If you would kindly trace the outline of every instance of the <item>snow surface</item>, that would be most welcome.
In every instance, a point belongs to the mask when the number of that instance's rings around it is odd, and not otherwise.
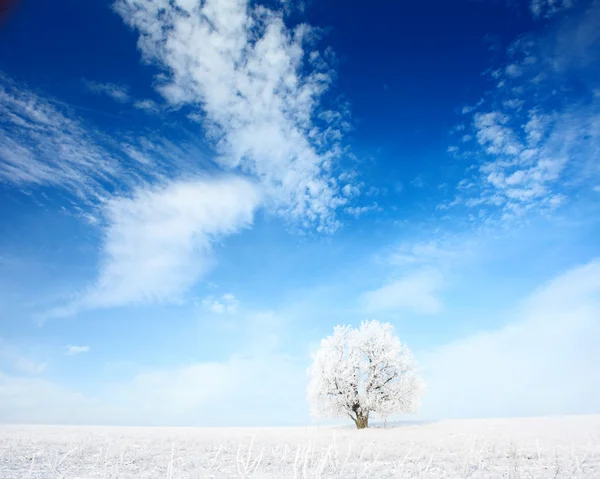
[[[575,477],[600,478],[600,416],[572,416],[558,418],[458,420],[358,430],[346,427],[268,428],[155,428],[0,425],[0,478],[136,478],[265,477],[281,478],[328,477],[476,478],[552,478]]]

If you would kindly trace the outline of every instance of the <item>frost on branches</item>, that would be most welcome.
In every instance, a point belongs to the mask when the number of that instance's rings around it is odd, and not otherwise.
[[[374,321],[363,321],[358,329],[347,326],[335,326],[333,335],[323,339],[309,370],[308,398],[312,414],[318,417],[343,417],[350,416],[359,429],[368,427],[369,414],[374,413],[383,418],[399,413],[416,411],[424,384],[417,375],[417,368],[411,351],[394,336],[391,324]]]

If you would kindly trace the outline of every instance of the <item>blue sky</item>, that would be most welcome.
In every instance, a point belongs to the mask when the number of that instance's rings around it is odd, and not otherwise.
[[[173,425],[299,425],[311,423],[305,398],[306,372],[312,352],[336,324],[357,324],[368,318],[389,321],[414,352],[428,387],[418,419],[599,413],[600,267],[600,2],[582,0],[461,0],[453,2],[248,2],[244,0],[63,1],[22,3],[1,20],[0,42],[0,422]]]

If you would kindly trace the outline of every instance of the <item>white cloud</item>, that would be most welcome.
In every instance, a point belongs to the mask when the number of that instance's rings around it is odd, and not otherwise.
[[[235,313],[237,310],[239,302],[232,293],[227,293],[216,299],[212,296],[208,296],[201,301],[202,308],[210,312],[217,314],[231,313]]]
[[[546,17],[550,17],[566,9],[572,8],[575,0],[531,0],[530,7],[531,13],[535,18]]]
[[[600,138],[595,126],[595,115],[581,110],[576,113],[566,112],[560,115],[540,115],[537,110],[531,110],[527,120],[522,126],[523,134],[518,133],[511,124],[511,118],[507,115],[499,112],[479,113],[474,116],[474,125],[479,143],[487,153],[496,158],[483,164],[480,168],[484,187],[482,200],[490,204],[503,205],[505,212],[517,214],[530,209],[534,206],[538,208],[550,208],[554,206],[553,200],[560,192],[561,182],[569,172],[579,175],[586,170],[576,166],[581,154],[582,148],[592,147]]]
[[[69,355],[75,355],[89,352],[90,348],[88,345],[82,346],[72,345],[68,345],[64,348],[66,349],[66,354]]]
[[[349,197],[356,196],[360,195],[360,186],[351,184],[347,184],[343,186],[341,190],[344,195],[344,196]]]
[[[263,425],[267,417],[263,414],[258,417],[258,411],[269,411],[268,424],[302,421],[306,414],[302,414],[306,408],[304,394],[305,375],[303,366],[284,356],[269,356],[262,358],[251,358],[233,357],[224,362],[203,363],[190,365],[174,370],[168,370],[139,374],[132,382],[121,387],[118,393],[125,396],[129,405],[139,404],[139,413],[133,415],[140,423],[223,425]],[[247,411],[255,411],[251,416]]]
[[[212,328],[242,340],[238,351],[221,360],[194,361],[190,360],[178,365],[149,367],[143,364],[127,363],[128,376],[118,381],[113,379],[97,384],[97,390],[84,394],[65,383],[23,375],[21,371],[7,372],[0,362],[0,422],[51,424],[162,425],[199,426],[229,426],[302,425],[308,420],[308,408],[305,401],[305,381],[308,356],[294,357],[278,353],[280,334],[285,322],[281,316],[272,312],[242,312],[233,319],[221,316],[220,321],[211,321]],[[229,293],[220,296],[223,302],[233,304],[235,297]],[[81,352],[85,346],[67,346]],[[97,364],[98,369],[103,370],[103,364]]]
[[[510,119],[509,116],[500,112],[495,111],[484,113],[475,113],[473,122],[479,144],[485,148],[487,153],[494,155],[515,155],[521,152],[524,148],[519,143],[514,132],[507,126]]]
[[[600,398],[600,372],[597,367],[600,362],[600,322],[600,260],[596,260],[567,272],[535,291],[516,311],[507,312],[507,324],[493,331],[484,331],[452,342],[424,356],[422,362],[425,378],[428,383],[428,393],[424,399],[422,417],[481,417],[560,414],[596,412]]]
[[[4,392],[0,407],[0,422],[51,424],[73,424],[215,426],[251,426],[304,424],[308,415],[304,393],[306,364],[291,357],[275,354],[246,356],[235,355],[223,361],[191,363],[179,367],[149,370],[135,374],[130,380],[103,385],[102,391],[92,397],[78,391],[44,379],[10,375],[0,371],[0,390]]]
[[[521,67],[517,64],[512,63],[508,65],[505,70],[507,76],[511,78],[516,78],[522,75],[522,71]]]
[[[27,424],[97,424],[101,423],[110,424],[110,420],[106,405],[99,404],[97,400],[91,399],[76,391],[61,386],[51,381],[42,378],[18,376],[10,374],[0,370],[0,388],[3,392],[2,401],[0,401],[0,422]]]
[[[475,186],[468,191],[463,190],[450,202],[442,203],[444,209],[458,205],[476,208],[488,218],[491,210],[496,220],[514,220],[532,212],[547,213],[576,196],[577,189],[586,183],[596,183],[600,172],[592,163],[600,146],[600,103],[593,93],[595,73],[600,57],[595,46],[599,37],[597,26],[600,15],[598,5],[596,1],[587,10],[575,13],[547,32],[518,38],[508,49],[508,63],[490,74],[494,81],[508,76],[512,80],[502,87],[491,90],[485,95],[494,108],[484,109],[481,104],[469,110],[473,119],[470,134],[476,138],[477,144],[462,144],[459,148],[461,157],[477,159],[477,164],[471,164],[462,181]],[[567,91],[562,87],[570,74],[582,79],[581,89]],[[539,2],[544,9],[567,7],[567,2]]]
[[[44,98],[1,75],[0,103],[6,114],[0,118],[0,181],[12,183],[20,187],[55,186],[76,197],[75,213],[101,227],[107,222],[98,283],[73,299],[67,306],[39,316],[40,320],[48,317],[73,314],[84,308],[141,302],[174,300],[192,284],[210,265],[209,247],[216,239],[249,223],[252,214],[228,228],[225,222],[237,219],[227,215],[233,191],[225,186],[223,201],[219,193],[210,188],[211,206],[202,202],[199,211],[208,210],[222,219],[203,219],[208,229],[196,223],[191,204],[185,205],[189,212],[178,211],[187,225],[181,240],[163,239],[170,244],[161,249],[161,239],[141,237],[136,231],[161,223],[152,213],[160,214],[162,205],[151,203],[160,200],[161,188],[152,188],[150,184],[173,185],[186,183],[172,178],[187,178],[214,167],[204,151],[184,143],[175,144],[160,136],[149,138],[115,134],[110,137],[83,124],[66,105],[52,99]],[[258,196],[272,210],[282,208],[299,217],[306,227],[316,224],[319,231],[329,231],[337,225],[331,209],[345,203],[336,180],[325,171],[330,163],[326,153],[309,142],[306,150],[294,149],[295,154],[314,152],[320,166],[303,162],[302,158],[293,159],[294,167],[271,165],[285,176],[280,186],[301,189],[307,196],[299,203],[286,193],[270,195],[268,185],[245,187],[251,182],[239,180],[240,196],[248,194],[239,206],[240,218],[257,206]],[[298,74],[295,78],[301,84],[294,100],[297,114],[306,106],[309,117],[313,111],[308,97],[319,82],[320,74],[314,71],[310,78]],[[282,30],[290,56],[298,47],[300,32],[293,39]],[[304,145],[306,131],[295,124],[301,137],[298,141]],[[319,202],[332,193],[335,197],[327,205]],[[323,141],[323,135],[310,133],[315,141]],[[344,117],[329,116],[330,125]],[[166,282],[157,277],[160,271],[168,275]],[[178,189],[165,186],[165,195]],[[142,248],[129,244],[129,240],[137,242]],[[311,55],[312,61],[318,62],[318,55]],[[259,52],[255,52],[254,62],[259,60]],[[221,221],[222,229],[212,223]],[[223,211],[216,205],[222,203]]]
[[[230,235],[251,224],[254,212],[260,200],[260,194],[253,183],[237,176],[172,182],[166,186],[142,189],[130,197],[114,198],[107,202],[104,211],[108,223],[102,248],[103,257],[97,282],[67,307],[50,312],[50,316],[73,314],[82,309],[101,307],[111,307],[134,303],[178,300],[183,292],[187,291],[211,265],[211,250],[214,243],[224,236]]]
[[[387,195],[388,191],[388,188],[384,187],[382,187],[370,186],[366,192],[365,195],[369,197],[375,196],[386,195]]]
[[[443,276],[437,269],[424,268],[408,274],[398,279],[390,282],[379,289],[367,292],[362,295],[361,301],[366,311],[374,313],[378,312],[408,310],[419,314],[432,315],[437,314],[443,311],[443,304],[438,295],[445,284]]]
[[[416,188],[423,188],[425,185],[424,179],[423,179],[422,175],[419,175],[416,177],[410,182],[411,186],[415,187]]]
[[[348,214],[353,216],[357,218],[362,215],[372,211],[381,211],[382,209],[376,201],[371,205],[348,207],[344,208],[344,211]]]
[[[160,111],[160,109],[157,103],[152,100],[148,99],[144,99],[146,100],[141,100],[135,101],[133,105],[135,109],[139,109],[145,111],[149,113],[156,113]]]
[[[111,374],[108,380],[95,385],[97,389],[83,394],[65,380],[53,380],[31,377],[18,371],[8,372],[0,361],[0,422],[51,424],[88,424],[131,425],[232,426],[304,425],[308,419],[308,408],[305,401],[306,370],[309,358],[307,354],[295,357],[278,352],[280,337],[286,322],[282,316],[271,311],[253,312],[240,311],[230,317],[222,316],[218,322],[208,318],[202,334],[208,334],[207,329],[218,335],[236,336],[232,342],[239,345],[237,352],[219,360],[190,360],[171,366],[150,366],[127,361],[117,361],[122,379],[115,380]],[[112,370],[117,365],[112,361],[106,364],[99,363],[95,366],[102,374]],[[221,300],[232,304],[236,298],[230,293],[219,296]],[[197,328],[192,325],[189,335],[198,334]],[[79,352],[85,346],[73,346]],[[0,338],[0,353],[4,350]]]
[[[214,140],[221,154],[219,161],[225,168],[239,168],[255,176],[263,185],[267,201],[273,209],[287,217],[298,219],[305,225],[316,224],[319,231],[329,231],[338,227],[333,211],[347,201],[341,194],[333,175],[333,168],[342,151],[339,142],[345,128],[343,115],[330,115],[317,124],[314,119],[320,107],[320,98],[332,81],[324,56],[315,51],[306,50],[315,33],[303,24],[292,30],[287,29],[280,14],[261,6],[251,6],[244,0],[222,0],[163,2],[141,2],[134,0],[117,0],[114,7],[124,21],[141,33],[138,45],[145,59],[154,62],[167,73],[157,77],[157,88],[169,103],[176,105],[186,104],[203,111],[206,116],[198,117]]]
[[[104,83],[93,81],[88,80],[84,80],[84,84],[91,93],[107,95],[116,101],[122,103],[128,103],[131,99],[126,86],[116,84],[112,83]]]
[[[475,105],[467,105],[462,108],[461,111],[463,115],[471,113],[476,110],[482,105],[484,101],[482,97]]]
[[[503,104],[504,107],[510,109],[520,110],[524,104],[524,100],[516,98],[512,98],[504,101]]]
[[[391,265],[404,267],[412,265],[440,267],[445,267],[464,259],[466,255],[466,251],[473,247],[473,241],[467,242],[462,238],[457,237],[444,242],[433,240],[410,242],[403,243],[396,247],[385,257],[385,261]],[[458,245],[459,242],[466,243]]]
[[[17,347],[1,338],[0,339],[0,368],[3,363],[16,372],[31,375],[35,375],[40,374],[45,371],[47,366],[45,362],[36,361],[23,352]]]
[[[16,370],[23,373],[36,375],[41,373],[45,371],[46,367],[46,363],[39,362],[23,357],[19,357],[14,359],[13,366]]]

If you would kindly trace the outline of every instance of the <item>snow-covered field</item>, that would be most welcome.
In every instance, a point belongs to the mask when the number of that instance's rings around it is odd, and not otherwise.
[[[281,428],[125,428],[118,427],[0,426],[0,478],[144,478],[257,477],[292,478],[316,477],[437,478],[495,477],[516,478],[552,478],[575,477],[600,478],[600,416],[574,416],[559,418],[449,421],[363,430],[339,427]]]

